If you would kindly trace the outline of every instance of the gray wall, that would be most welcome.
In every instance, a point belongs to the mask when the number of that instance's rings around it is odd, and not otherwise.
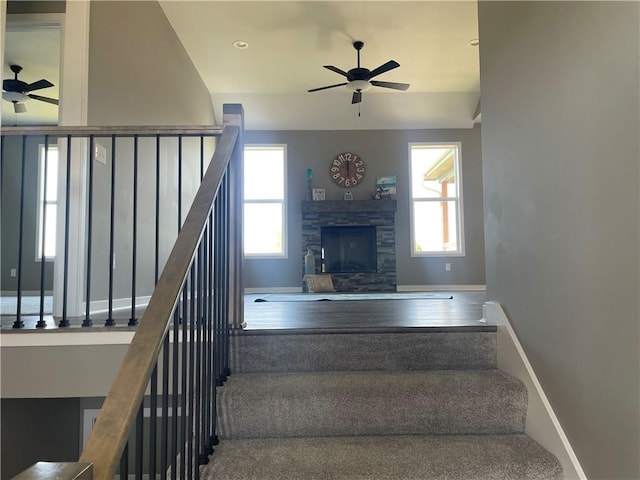
[[[154,1],[91,1],[90,25],[88,121],[90,125],[212,125],[214,121],[210,96],[200,77],[158,3]]]
[[[91,3],[90,20],[88,119],[89,125],[214,125],[214,119],[210,95],[196,70],[157,2],[96,1]],[[136,296],[150,295],[154,284],[154,268],[155,212],[155,145],[147,140],[141,140],[139,145],[137,281]],[[130,282],[132,267],[133,152],[132,142],[124,142],[117,147],[115,232],[115,298],[130,297]],[[96,189],[95,213],[99,221],[95,221],[92,280],[92,301],[106,298],[108,291],[108,247],[109,183],[111,176],[110,143],[104,140],[99,140],[107,149],[107,165],[95,163]],[[161,143],[160,265],[163,265],[177,235],[177,198],[178,158],[176,141],[168,139]],[[200,172],[199,147],[197,141],[185,139],[183,146],[182,221],[199,185]],[[213,142],[207,142],[205,160],[207,164],[212,152]]]
[[[1,480],[8,480],[38,461],[74,462],[78,459],[80,435],[80,398],[61,398],[59,399],[1,399],[0,406],[2,413],[1,436],[2,449]]]
[[[20,230],[20,208],[21,196],[24,200],[22,217],[23,227],[21,286],[23,290],[40,291],[41,262],[36,260],[36,239],[38,187],[38,165],[39,145],[44,143],[44,137],[32,137],[26,143],[24,162],[24,193],[22,189],[21,179],[22,169],[22,139],[18,137],[7,137],[2,144],[1,222],[0,283],[2,291],[16,291],[18,278],[9,276],[11,269],[18,269],[18,261]],[[44,280],[44,290],[52,290],[53,261],[45,261]],[[50,144],[55,144],[55,140],[50,140]]]
[[[287,144],[288,228],[288,259],[245,259],[243,272],[245,287],[252,288],[287,287],[300,287],[303,257],[301,242],[301,203],[306,193],[306,168],[313,168],[313,188],[326,188],[326,199],[340,200],[346,190],[332,183],[329,176],[329,162],[339,153],[349,151],[359,154],[366,162],[367,169],[365,182],[351,190],[355,200],[370,199],[378,175],[397,175],[397,182],[396,245],[398,285],[484,285],[484,253],[482,173],[480,126],[471,129],[402,131],[398,130],[358,131],[250,131],[245,134],[245,144],[278,143]],[[462,158],[466,253],[465,257],[447,257],[411,258],[410,253],[409,222],[409,185],[408,146],[409,142],[462,142]],[[444,262],[451,263],[451,272],[445,272]]]
[[[639,402],[639,182],[639,2],[479,2],[481,50],[482,134],[485,210],[487,285],[489,298],[502,303],[586,473],[590,479],[640,479]]]

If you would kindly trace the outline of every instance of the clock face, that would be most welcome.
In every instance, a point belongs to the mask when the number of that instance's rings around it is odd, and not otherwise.
[[[365,163],[357,154],[346,152],[340,154],[332,160],[329,173],[333,182],[342,187],[347,188],[352,188],[358,185],[363,181],[365,174]]]

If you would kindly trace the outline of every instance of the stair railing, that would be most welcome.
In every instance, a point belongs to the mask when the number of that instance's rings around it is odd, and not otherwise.
[[[216,443],[216,387],[221,386],[229,374],[229,330],[243,327],[241,288],[242,236],[242,194],[243,118],[241,105],[225,105],[224,126],[212,158],[130,345],[114,380],[78,462],[72,472],[92,470],[93,479],[104,480],[132,475],[136,478],[198,478],[199,466],[206,463]],[[59,478],[60,470],[40,462],[17,477]]]

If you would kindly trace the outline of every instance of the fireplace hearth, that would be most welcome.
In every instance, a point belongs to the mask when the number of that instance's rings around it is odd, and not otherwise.
[[[302,257],[310,248],[316,256],[316,273],[331,273],[336,291],[353,292],[381,292],[396,291],[395,224],[396,201],[391,199],[379,200],[337,201],[302,201]]]

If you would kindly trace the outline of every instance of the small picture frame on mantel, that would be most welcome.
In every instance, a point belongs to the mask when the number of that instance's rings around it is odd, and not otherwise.
[[[312,197],[314,201],[324,201],[326,198],[325,189],[314,188],[312,193],[314,193]]]

